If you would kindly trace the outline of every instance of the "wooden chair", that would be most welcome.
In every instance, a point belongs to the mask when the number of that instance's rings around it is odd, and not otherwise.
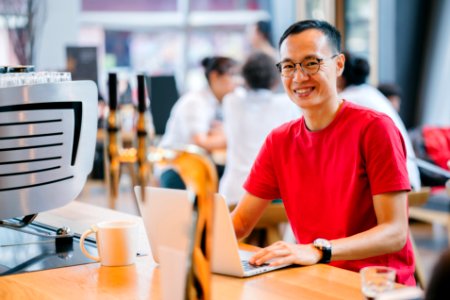
[[[450,178],[446,183],[446,190],[449,197],[450,195]],[[450,161],[449,164],[450,166]]]
[[[280,233],[280,225],[285,224],[289,222],[287,217],[283,203],[271,203],[267,208],[261,218],[256,225],[254,229],[263,229],[266,233],[266,237],[265,244],[269,245],[283,239],[282,231]]]
[[[430,187],[424,187],[419,191],[412,191],[408,193],[408,202],[410,213],[411,218],[411,210],[417,209],[421,209],[421,206],[427,202],[430,192]],[[426,288],[426,281],[424,268],[414,239],[410,230],[409,235],[413,250],[415,261],[415,276],[421,288],[424,289]]]
[[[252,234],[244,240],[244,244],[245,243],[256,245],[262,247],[267,246],[275,242],[283,239],[283,232],[280,231],[280,225],[285,224],[289,226],[287,217],[283,203],[274,202],[270,204],[266,209],[262,216],[258,222],[255,226]],[[259,236],[255,237],[254,233],[259,234],[263,233],[265,238],[261,242]],[[235,208],[235,205],[229,206],[230,212]],[[259,242],[253,242],[256,238]]]

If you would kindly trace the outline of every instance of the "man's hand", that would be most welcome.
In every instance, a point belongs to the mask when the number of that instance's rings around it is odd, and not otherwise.
[[[256,265],[260,265],[268,262],[270,266],[276,266],[286,264],[313,265],[317,263],[321,259],[322,255],[321,251],[317,249],[311,244],[296,244],[288,243],[283,241],[279,241],[257,252],[249,261],[252,264]]]

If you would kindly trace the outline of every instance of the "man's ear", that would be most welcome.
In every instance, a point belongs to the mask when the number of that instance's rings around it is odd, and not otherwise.
[[[336,70],[337,76],[341,76],[344,70],[345,64],[345,57],[341,52],[336,58]]]

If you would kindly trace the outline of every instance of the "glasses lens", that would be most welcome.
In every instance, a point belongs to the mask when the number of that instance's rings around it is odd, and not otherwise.
[[[279,64],[279,68],[282,75],[288,77],[293,75],[295,71],[295,66],[293,63],[289,62],[283,62]]]
[[[304,72],[311,75],[316,73],[318,72],[320,67],[320,63],[319,59],[315,58],[308,58],[301,62],[301,66]]]

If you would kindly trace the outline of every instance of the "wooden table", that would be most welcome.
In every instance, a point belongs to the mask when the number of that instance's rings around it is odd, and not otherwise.
[[[0,299],[154,299],[161,299],[160,280],[160,270],[151,257],[151,256],[138,257],[135,265],[123,267],[104,267],[97,263],[83,265],[23,274],[0,277]],[[260,300],[269,299],[363,299],[360,289],[360,281],[359,274],[325,265],[316,265],[312,266],[288,268],[245,279],[216,275],[212,275],[212,299],[256,299]],[[52,225],[61,226],[57,223],[65,221],[62,216],[69,213],[69,223],[77,219],[78,226],[84,230],[91,224],[101,220],[123,218],[137,218],[133,216],[77,202],[73,202],[64,208],[46,213],[40,216],[41,221],[48,220]],[[142,252],[142,247],[149,247],[143,232],[144,245],[140,245]]]

